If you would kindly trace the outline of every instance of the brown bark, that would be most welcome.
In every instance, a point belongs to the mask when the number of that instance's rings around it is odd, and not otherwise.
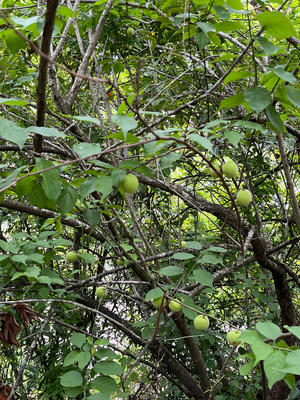
[[[184,338],[184,341],[189,351],[192,360],[197,374],[200,380],[200,385],[204,392],[208,391],[210,388],[210,383],[206,367],[199,348],[191,334],[191,333],[188,327],[183,313],[182,312],[174,314],[173,319],[179,331]]]
[[[46,96],[47,74],[49,62],[48,58],[41,57],[39,65],[39,69],[37,89],[37,109],[36,126],[44,126],[45,121],[46,105]],[[56,12],[59,2],[59,0],[52,0],[47,2],[47,7],[45,19],[45,23],[42,36],[41,46],[41,50],[44,54],[48,55],[49,54],[52,35],[55,20]],[[34,151],[37,153],[41,153],[42,151],[43,136],[36,134],[34,136]]]

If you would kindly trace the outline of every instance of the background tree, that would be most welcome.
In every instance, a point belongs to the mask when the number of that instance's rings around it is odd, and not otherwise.
[[[79,0],[26,2],[3,0],[0,11],[1,27],[0,152],[1,156],[0,319],[1,361],[0,398],[5,399],[185,399],[297,399],[300,393],[297,377],[300,373],[299,352],[299,243],[300,233],[299,186],[299,40],[297,34],[299,11],[298,1],[167,1],[137,2]]]

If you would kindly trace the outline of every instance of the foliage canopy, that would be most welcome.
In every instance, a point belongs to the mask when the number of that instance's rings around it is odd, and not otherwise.
[[[300,398],[299,299],[299,240],[300,236],[299,177],[300,130],[299,121],[300,92],[299,79],[299,1],[221,0],[141,0],[135,3],[117,0],[37,0],[2,0],[0,12],[0,155],[1,159],[0,202],[0,395],[1,399],[198,399],[202,400],[253,399],[290,400]],[[200,314],[209,317],[209,328],[200,331],[194,328],[194,319]],[[242,331],[237,347],[226,341],[228,331]],[[167,306],[173,300],[180,310],[173,312]],[[241,189],[247,198],[240,202],[235,199]],[[129,174],[134,187],[123,186]]]

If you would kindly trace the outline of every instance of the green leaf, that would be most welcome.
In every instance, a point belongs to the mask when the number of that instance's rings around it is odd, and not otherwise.
[[[74,351],[76,350],[72,351],[65,357],[63,365],[64,366],[66,367],[72,365],[76,360],[77,362],[77,357],[79,353],[79,351]]]
[[[220,19],[228,19],[230,18],[230,14],[224,7],[217,5],[216,5],[212,8],[214,8],[217,14]]]
[[[204,32],[202,31],[195,34],[194,38],[199,47],[199,50],[201,50],[205,48],[210,42],[210,40],[209,36]]]
[[[278,48],[278,47],[272,44],[269,40],[264,37],[257,37],[255,40],[259,43],[263,50],[263,54],[267,56],[269,56],[277,52]]]
[[[133,250],[133,247],[130,245],[124,244],[120,244],[120,245],[124,251],[129,252],[127,251]]]
[[[218,255],[220,254],[215,254],[209,251],[203,251],[202,256],[198,261],[198,263],[209,264],[215,265],[220,264],[224,263],[223,262],[222,256]]]
[[[242,136],[239,132],[235,131],[226,131],[225,130],[224,135],[229,142],[235,147],[237,147],[242,137]]]
[[[98,178],[94,177],[90,177],[92,178],[87,178],[80,186],[79,193],[80,191],[80,196],[83,198],[87,197],[90,193],[95,192],[97,189],[97,184]]]
[[[171,258],[178,260],[186,260],[194,258],[194,255],[189,253],[185,253],[181,252],[183,253],[175,253]]]
[[[228,33],[232,31],[234,31],[242,29],[242,25],[240,23],[231,21],[224,21],[226,22],[222,22],[215,24],[214,23],[214,27],[217,32],[221,32]]]
[[[80,158],[86,157],[101,153],[101,148],[99,144],[93,143],[78,143],[73,146],[73,150],[77,153]]]
[[[299,349],[292,351],[287,354],[286,359],[286,363],[290,365],[300,365],[300,349]]]
[[[255,356],[256,360],[254,365],[256,365],[262,360],[264,360],[274,351],[272,347],[269,345],[263,342],[256,342],[251,345],[251,348]]]
[[[97,118],[92,117],[88,116],[72,116],[72,118],[78,121],[82,121],[95,124],[99,126],[101,125],[99,119]]]
[[[91,210],[89,209],[84,212],[84,219],[87,221],[91,228],[93,228],[97,225],[98,225],[101,220],[101,216],[100,212],[96,210]]]
[[[257,332],[253,330],[243,330],[239,338],[239,340],[240,340],[251,345],[255,343],[262,343],[263,341],[263,339],[261,335]]]
[[[274,340],[282,334],[282,333],[279,327],[270,321],[266,321],[264,322],[260,322],[256,324],[256,328],[259,333],[268,338]]]
[[[285,375],[284,381],[290,389],[294,391],[296,388],[296,378],[294,374],[289,374],[289,373]],[[290,400],[291,400],[294,398],[290,396],[289,399]]]
[[[13,29],[8,29],[4,31],[1,36],[5,41],[7,47],[11,54],[12,53],[16,53],[21,49],[27,46],[23,39],[16,34]]]
[[[27,28],[31,25],[35,24],[41,21],[41,17],[37,16],[35,16],[28,18],[26,18],[14,16],[11,18],[13,22],[17,25],[21,26],[23,28]]]
[[[123,161],[119,164],[118,168],[131,169],[139,167],[141,165],[140,161],[136,160],[126,160],[124,161]]]
[[[137,127],[137,123],[135,119],[126,115],[124,115],[114,114],[112,117],[113,122],[117,124],[121,129],[124,135],[124,139],[126,142],[126,137],[128,132],[131,130],[136,128]]]
[[[160,153],[158,152],[165,147],[167,147],[171,143],[170,141],[162,140],[158,140],[148,143],[147,142],[144,146],[145,155],[150,156]],[[153,135],[149,135],[149,138],[153,139]]]
[[[174,276],[179,275],[183,273],[183,269],[179,267],[175,266],[166,266],[168,267],[164,267],[159,270],[159,274],[163,276]]]
[[[99,361],[94,365],[93,370],[97,373],[105,375],[120,375],[124,372],[124,368],[118,363],[111,361]]]
[[[30,266],[29,268],[28,266],[24,272],[24,276],[36,278],[39,276],[40,272],[40,268],[36,266]]]
[[[17,125],[12,121],[5,119],[1,119],[0,122],[0,137],[4,139],[12,142],[17,144],[22,151],[22,149],[28,137],[28,133],[25,128],[22,128]]]
[[[23,106],[28,104],[29,102],[25,100],[23,100],[12,98],[0,98],[0,104],[10,105],[14,105]]]
[[[70,341],[75,347],[81,348],[86,341],[86,336],[81,333],[75,333],[71,336]]]
[[[59,172],[57,168],[41,173],[41,175],[43,178],[42,184],[42,188],[47,198],[54,202],[57,200],[61,193],[62,189],[62,183]],[[53,163],[40,157],[36,159],[36,163],[38,170],[49,168],[54,166]]]
[[[200,307],[196,305],[192,299],[188,296],[184,296],[181,294],[180,293],[179,299],[183,301],[184,304],[198,311],[195,311],[190,309],[186,307],[182,307],[182,310],[185,316],[189,319],[193,320],[201,311]]]
[[[201,250],[203,246],[202,245],[200,242],[193,241],[190,241],[186,242],[186,247],[189,248],[197,250]]]
[[[145,300],[152,300],[160,297],[164,295],[164,291],[163,293],[162,289],[158,288],[153,288],[155,289],[152,289],[148,292],[147,293],[145,297]]]
[[[67,136],[63,133],[54,128],[41,127],[35,126],[31,126],[25,129],[29,132],[38,134],[42,136],[49,137],[63,137]]]
[[[57,200],[57,204],[61,211],[65,213],[69,212],[73,209],[78,198],[78,196],[77,192],[72,186],[68,184],[62,191],[58,199]]]
[[[293,74],[287,71],[282,67],[281,66],[277,66],[273,68],[273,72],[280,78],[292,84],[296,84],[297,82],[297,80]]]
[[[298,107],[300,107],[300,90],[290,86],[286,86],[284,87],[288,98],[292,103]]]
[[[234,121],[232,125],[238,127],[247,128],[245,129],[261,130],[259,131],[263,130],[263,126],[257,123],[251,121],[243,120],[237,120],[239,121]]]
[[[211,152],[213,152],[212,145],[211,141],[208,139],[200,135],[196,134],[190,134],[189,137],[190,139],[198,144],[202,147],[210,151]]]
[[[284,14],[278,11],[266,11],[257,15],[257,18],[262,26],[268,34],[278,39],[284,39],[290,36],[296,35],[295,31],[291,22],[289,18]]]
[[[209,272],[205,270],[201,269],[198,269],[193,271],[193,275],[196,281],[206,286],[213,288],[213,279],[214,279],[213,275]]]
[[[82,385],[83,381],[82,375],[77,371],[75,370],[65,373],[62,377],[61,375],[60,381],[61,385],[65,387],[76,387]]]
[[[203,253],[208,252],[224,253],[227,253],[228,250],[223,248],[223,247],[216,246],[212,246],[210,247],[203,252]]]
[[[19,173],[25,168],[27,168],[24,166],[16,169],[4,179],[1,179],[0,184],[0,189],[1,189],[9,185],[17,178]]]
[[[266,360],[264,362],[264,368],[268,381],[268,386],[270,390],[274,384],[278,381],[282,380],[286,374],[287,373],[280,370],[284,367],[285,363],[285,356],[283,352],[281,351],[276,351],[268,356]]]
[[[91,358],[91,356],[90,352],[84,351],[85,352],[80,352],[77,357],[76,360],[78,362],[78,366],[81,370],[87,366]]]
[[[49,284],[55,283],[59,284],[64,285],[64,282],[55,271],[47,270],[48,269],[43,269],[41,272],[42,275],[37,277],[38,281],[42,283]]]
[[[243,103],[244,101],[244,97],[242,93],[241,93],[234,95],[227,98],[221,101],[219,108],[221,110],[222,108],[226,108],[230,109],[234,107]]]
[[[27,256],[25,255],[16,255],[12,257],[11,256],[12,261],[19,263],[26,264],[27,258]]]
[[[298,375],[300,374],[300,364],[298,361],[298,364],[294,365],[286,365],[281,368],[278,368],[277,371],[282,373],[283,374],[284,374],[288,373]]]
[[[124,141],[127,143],[137,143],[139,142],[139,138],[135,135],[130,132],[128,132],[125,140],[123,132],[117,131],[119,132],[114,133],[107,136],[108,138],[112,138],[117,140]]]
[[[244,98],[252,109],[256,111],[258,113],[262,111],[264,109],[270,104],[271,98],[269,92],[264,88],[257,87],[255,88],[251,88],[244,91]]]
[[[204,32],[207,33],[211,31],[215,31],[215,30],[214,26],[208,23],[204,22],[197,22],[197,26]]]
[[[19,252],[19,246],[15,245],[17,244],[13,242],[6,242],[2,240],[0,240],[0,246],[5,252],[9,253],[13,253],[15,254]]]
[[[110,400],[110,395],[101,393],[96,393],[94,394],[93,394],[87,397],[86,400]],[[99,2],[98,0],[97,5]],[[107,0],[105,0],[106,3]]]
[[[225,85],[233,81],[240,80],[248,77],[252,75],[249,71],[242,70],[240,71],[233,71],[227,75],[228,76],[224,79],[224,83]]]
[[[93,380],[90,384],[91,387],[100,391],[105,394],[111,394],[117,391],[118,389],[118,387],[114,379],[108,376],[99,376]]]
[[[66,387],[64,390],[65,396],[69,398],[75,398],[83,392],[83,388],[79,386],[80,387],[69,388],[71,387]]]
[[[239,369],[240,375],[244,376],[248,375],[251,371],[253,369],[255,360],[253,360],[255,359],[251,360],[241,367],[239,367]]]
[[[243,10],[243,4],[238,0],[228,0],[226,6],[229,12],[230,11],[232,13],[244,15],[251,13],[251,10]]]
[[[101,201],[107,197],[113,190],[113,178],[110,176],[102,176],[98,178],[97,183],[97,189],[102,195]]]
[[[71,18],[74,16],[74,11],[71,9],[65,6],[60,6],[57,10],[57,15],[61,15],[66,17]]]
[[[299,339],[300,339],[300,326],[294,326],[290,327],[286,325],[283,327],[285,328],[295,336]]]
[[[82,258],[85,262],[86,263],[94,263],[95,261],[95,256],[93,254],[85,252],[83,252],[80,254],[81,260]]]
[[[109,348],[102,348],[98,350],[95,355],[98,359],[101,359],[106,358],[110,360],[113,360],[119,357],[117,353],[116,353],[112,350]]]
[[[279,114],[278,113],[273,106],[272,107],[271,105],[267,107],[266,112],[267,116],[273,127],[275,131],[280,132],[281,132],[284,130],[284,126]]]
[[[161,168],[162,170],[167,168],[171,168],[175,162],[179,160],[181,158],[181,154],[175,153],[177,152],[173,152],[166,155],[162,155],[160,160],[161,164]]]
[[[31,193],[29,195],[31,204],[36,206],[40,208],[48,208],[54,210],[56,207],[55,203],[46,197],[45,193],[41,186],[38,182],[36,182]]]
[[[44,256],[41,254],[33,253],[35,254],[29,254],[28,256],[28,260],[30,260],[36,263],[42,264],[44,261]],[[48,244],[47,243],[46,246],[48,245],[49,248],[52,246]],[[45,246],[45,244],[43,245],[44,246]]]

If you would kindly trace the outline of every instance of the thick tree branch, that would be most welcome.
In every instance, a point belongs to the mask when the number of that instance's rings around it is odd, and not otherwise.
[[[44,126],[45,122],[46,104],[46,94],[47,78],[48,68],[49,62],[47,58],[41,57],[40,60],[38,76],[37,93],[37,107],[36,126]],[[41,53],[48,55],[50,51],[50,47],[54,25],[55,20],[56,12],[59,2],[59,0],[52,0],[47,2],[47,7],[44,26],[41,43]],[[35,134],[34,139],[34,150],[37,154],[42,152],[42,142],[43,138],[41,135]]]

